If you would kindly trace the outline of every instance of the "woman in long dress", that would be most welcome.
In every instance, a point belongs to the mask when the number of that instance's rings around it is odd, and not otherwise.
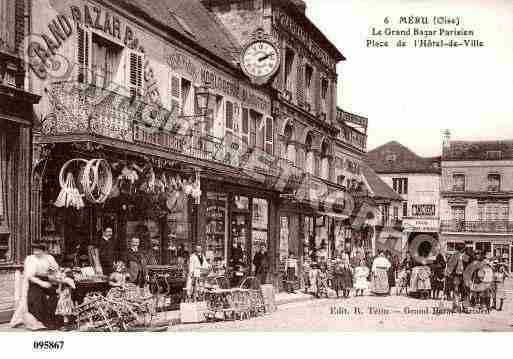
[[[373,293],[378,294],[389,294],[390,290],[388,278],[388,270],[390,269],[391,265],[390,261],[389,261],[382,252],[374,259],[372,267],[373,281]]]
[[[351,289],[353,284],[352,277],[352,270],[349,263],[349,259],[346,257],[342,258],[339,254],[334,270],[333,284],[333,288],[339,298],[339,291],[342,291],[342,295],[347,298]]]
[[[48,254],[44,243],[33,244],[33,254],[28,256],[25,260],[24,267],[23,285],[18,305],[12,318],[10,323],[11,327],[23,325],[28,329],[34,330],[47,329],[56,329],[59,325],[58,320],[55,314],[58,300],[56,288],[52,283],[49,278],[57,271],[59,267],[52,255]]]

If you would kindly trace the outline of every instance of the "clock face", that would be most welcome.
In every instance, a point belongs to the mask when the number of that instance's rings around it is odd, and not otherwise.
[[[272,75],[278,70],[280,63],[279,53],[277,49],[272,43],[265,41],[255,41],[247,46],[242,53],[241,64],[243,70],[249,77],[260,78],[269,77]]]

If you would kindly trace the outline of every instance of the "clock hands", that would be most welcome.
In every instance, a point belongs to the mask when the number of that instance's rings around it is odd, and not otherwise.
[[[266,60],[268,58],[273,56],[274,55],[273,53],[269,53],[265,55],[259,58],[258,57],[258,62],[260,62]]]

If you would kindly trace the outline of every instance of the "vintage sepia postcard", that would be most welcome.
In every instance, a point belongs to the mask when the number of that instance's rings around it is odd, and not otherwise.
[[[510,99],[513,88],[513,1],[501,0],[0,0],[0,341],[6,342],[17,333],[50,336],[30,342],[32,350],[58,352],[65,345],[65,335],[81,333],[162,332],[162,340],[187,332],[394,332],[510,332],[513,328],[513,110]]]

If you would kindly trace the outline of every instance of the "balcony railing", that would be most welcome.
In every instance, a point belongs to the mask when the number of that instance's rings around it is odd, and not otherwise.
[[[465,221],[448,220],[444,221],[441,221],[441,228],[442,232],[450,232],[473,233],[513,233],[513,222],[509,221]]]
[[[146,145],[200,159],[240,168],[245,167],[265,176],[270,183],[280,183],[284,187],[300,185],[304,177],[304,171],[286,159],[275,157],[258,148],[249,149],[241,139],[234,135],[221,139],[203,131],[205,119],[203,116],[181,116],[154,105],[148,105],[106,89],[91,85],[74,82],[64,82],[51,85],[47,91],[51,110],[42,122],[42,136],[78,135],[83,134],[96,135]],[[256,161],[250,158],[253,154],[258,156]]]

